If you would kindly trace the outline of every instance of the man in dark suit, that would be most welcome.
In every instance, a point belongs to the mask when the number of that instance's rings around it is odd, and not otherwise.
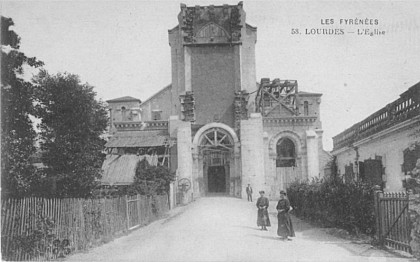
[[[252,194],[253,192],[251,187],[249,183],[247,188],[246,186],[246,190],[247,196],[248,201],[252,202]]]

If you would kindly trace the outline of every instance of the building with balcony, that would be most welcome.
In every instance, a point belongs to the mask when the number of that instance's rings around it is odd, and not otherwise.
[[[385,191],[405,191],[405,186],[404,184],[406,176],[415,166],[416,161],[420,158],[420,147],[415,145],[415,141],[420,142],[420,82],[419,82],[400,95],[400,97],[360,122],[347,129],[333,138],[333,149],[332,153],[336,158],[336,163],[339,174],[343,175],[347,181],[352,180],[358,180],[367,181],[382,186]]]

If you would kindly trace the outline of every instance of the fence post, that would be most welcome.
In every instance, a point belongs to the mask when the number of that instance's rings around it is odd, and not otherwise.
[[[418,259],[420,259],[420,194],[418,191],[414,193],[412,189],[411,188],[408,192],[409,210],[408,208],[409,216],[408,220],[411,230],[411,238],[410,245],[413,256],[417,258]]]
[[[374,192],[374,204],[376,223],[376,235],[378,243],[379,244],[382,246],[384,244],[382,228],[381,223],[381,213],[382,213],[380,205],[380,199],[383,194],[381,187],[379,185],[375,185],[373,188]]]
[[[169,209],[173,209],[174,207],[174,183],[170,183],[168,198],[169,204]]]
[[[140,194],[136,194],[136,200],[138,215],[137,213],[138,217],[138,224],[140,227],[141,223],[141,205],[140,200],[141,202]]]
[[[130,227],[129,224],[129,208],[128,197],[129,196],[125,195],[126,209],[126,221],[127,231],[128,231]]]

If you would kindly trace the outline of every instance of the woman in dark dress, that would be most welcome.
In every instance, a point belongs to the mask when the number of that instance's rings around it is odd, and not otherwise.
[[[256,203],[257,209],[258,207],[257,226],[261,226],[261,230],[267,230],[266,226],[267,227],[271,226],[270,220],[269,219],[268,210],[269,202],[268,198],[264,197],[264,191],[260,191],[260,196],[257,201]]]
[[[288,237],[294,237],[295,235],[291,219],[289,213],[291,209],[290,203],[288,199],[286,197],[286,192],[282,190],[281,192],[280,190],[280,200],[279,200],[276,208],[278,212],[278,227],[277,234],[282,238],[280,239],[288,240],[292,240]]]

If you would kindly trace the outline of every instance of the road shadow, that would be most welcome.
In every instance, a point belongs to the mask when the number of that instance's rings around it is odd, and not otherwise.
[[[351,240],[328,234],[327,231],[330,228],[325,228],[314,225],[304,221],[292,215],[291,218],[293,224],[294,230],[298,235],[297,238],[320,242],[327,245],[331,245],[338,246],[348,251],[356,257],[373,257],[381,259],[385,258],[404,258],[408,261],[416,261],[406,256],[399,254],[399,253],[373,246],[367,243],[359,243],[355,241]],[[275,219],[275,223],[274,227],[277,227],[277,219]]]
[[[319,241],[329,242],[333,241],[338,242],[348,242],[348,240],[338,238],[328,234],[326,233],[327,228],[323,228],[312,225],[297,218],[293,216],[292,217],[292,221],[294,229],[295,232],[299,234],[300,232],[300,237],[305,239],[309,239]]]
[[[339,242],[347,240],[337,238],[333,236],[326,233],[326,228],[323,228],[312,225],[296,217],[292,213],[291,218],[292,222],[295,233],[299,235],[299,238],[312,240],[316,241],[320,241],[329,242],[334,241]],[[278,224],[277,219],[277,212],[269,212],[271,221],[272,227],[276,229]]]
[[[212,193],[207,193],[205,197],[207,198],[211,198],[215,197],[219,198],[220,197],[226,198],[239,199],[233,196],[228,195],[230,194],[224,193],[218,193],[214,192]],[[241,200],[240,198],[239,200]]]
[[[261,229],[257,227],[247,226],[241,226],[237,225],[239,226],[234,226],[232,227],[247,229],[261,231]]]
[[[265,239],[274,240],[280,242],[287,242],[283,240],[276,236],[272,235],[268,235],[264,236],[265,235],[259,235],[253,234],[252,236]]]
[[[352,254],[359,257],[378,258],[386,259],[387,258],[400,258],[407,259],[407,261],[418,261],[414,258],[409,257],[398,253],[391,250],[384,249],[370,245],[366,244],[361,244],[352,242],[350,243],[342,242],[344,243],[325,243],[337,246],[338,246],[345,249],[351,253]]]

